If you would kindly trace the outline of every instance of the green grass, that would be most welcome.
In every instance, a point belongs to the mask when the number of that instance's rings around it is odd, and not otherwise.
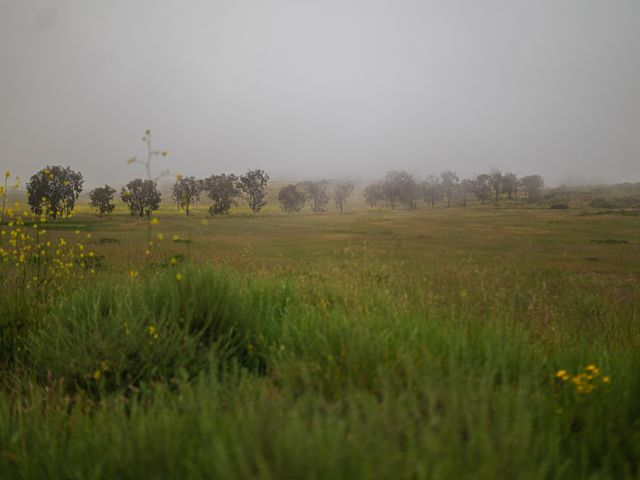
[[[637,218],[618,215],[584,215],[591,210],[464,208],[392,212],[354,208],[343,215],[285,215],[272,208],[255,217],[243,211],[223,218],[208,218],[204,205],[189,219],[165,206],[153,231],[165,235],[145,257],[146,222],[123,214],[100,219],[83,208],[71,224],[87,226],[79,233],[61,228],[54,234],[70,239],[90,233],[96,255],[105,255],[104,265],[89,282],[71,282],[67,294],[23,309],[18,299],[3,295],[3,342],[12,334],[12,362],[1,369],[0,418],[0,472],[4,478],[638,478],[640,457],[640,231]],[[594,363],[611,380],[585,395],[554,375],[560,369],[575,374]],[[171,241],[174,234],[190,243]]]

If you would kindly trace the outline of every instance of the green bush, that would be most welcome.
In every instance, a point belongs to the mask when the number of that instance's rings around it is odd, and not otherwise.
[[[183,372],[190,377],[209,367],[212,360],[222,365],[231,361],[250,369],[264,369],[264,360],[256,348],[257,341],[253,339],[256,325],[281,314],[284,300],[276,298],[287,294],[286,289],[261,289],[260,285],[243,285],[226,272],[207,268],[187,268],[177,273],[173,269],[143,282],[134,280],[124,285],[115,281],[103,281],[98,285],[78,290],[56,306],[29,336],[26,360],[41,381],[56,379],[72,390],[113,391],[150,382],[171,379]]]

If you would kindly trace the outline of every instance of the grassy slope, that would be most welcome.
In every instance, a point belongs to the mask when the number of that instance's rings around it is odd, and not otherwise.
[[[94,242],[115,237],[119,244],[95,245],[95,253],[107,258],[92,287],[83,285],[71,298],[51,306],[29,338],[20,373],[5,374],[6,392],[0,398],[0,470],[7,477],[103,477],[340,478],[637,477],[640,452],[640,335],[640,230],[637,217],[532,209],[461,208],[395,212],[356,209],[343,214],[285,216],[272,207],[256,218],[243,211],[203,224],[204,207],[188,220],[166,206],[154,231],[166,234],[149,258],[144,259],[145,222],[122,214],[100,220],[82,207],[78,216],[56,233],[70,238],[90,232]],[[577,395],[574,388],[553,378],[558,368],[576,372],[593,362],[612,378],[589,395]],[[178,266],[184,278],[177,283],[174,270],[161,265],[176,253],[217,268]],[[97,381],[92,376],[104,361],[108,366]],[[130,269],[143,272],[137,280],[128,280]],[[171,242],[174,233],[192,243]],[[158,340],[148,334],[150,324],[157,328]]]

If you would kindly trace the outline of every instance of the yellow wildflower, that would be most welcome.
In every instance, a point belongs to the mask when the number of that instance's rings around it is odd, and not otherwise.
[[[157,329],[155,325],[149,325],[147,328],[147,333],[149,336],[154,338],[157,339],[158,337]]]
[[[595,365],[591,364],[586,367],[585,366],[585,370],[592,372],[592,373],[594,376],[598,376],[600,372],[600,371]]]

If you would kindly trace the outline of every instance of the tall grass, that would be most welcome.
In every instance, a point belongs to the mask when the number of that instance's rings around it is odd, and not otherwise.
[[[634,326],[639,319],[635,304],[617,303],[592,281],[572,280],[553,273],[508,272],[502,277],[484,272],[428,276],[409,289],[346,289],[326,284],[312,291],[292,280],[263,279],[225,269],[187,265],[178,270],[166,267],[127,282],[108,276],[57,300],[28,331],[16,367],[4,373],[6,392],[0,395],[0,468],[3,478],[540,478],[636,478],[640,473],[640,352]],[[593,363],[609,379],[589,393],[578,393],[575,384],[555,377],[562,368],[573,375]],[[639,287],[631,283],[625,292],[636,296]],[[420,287],[432,285],[430,298]]]

